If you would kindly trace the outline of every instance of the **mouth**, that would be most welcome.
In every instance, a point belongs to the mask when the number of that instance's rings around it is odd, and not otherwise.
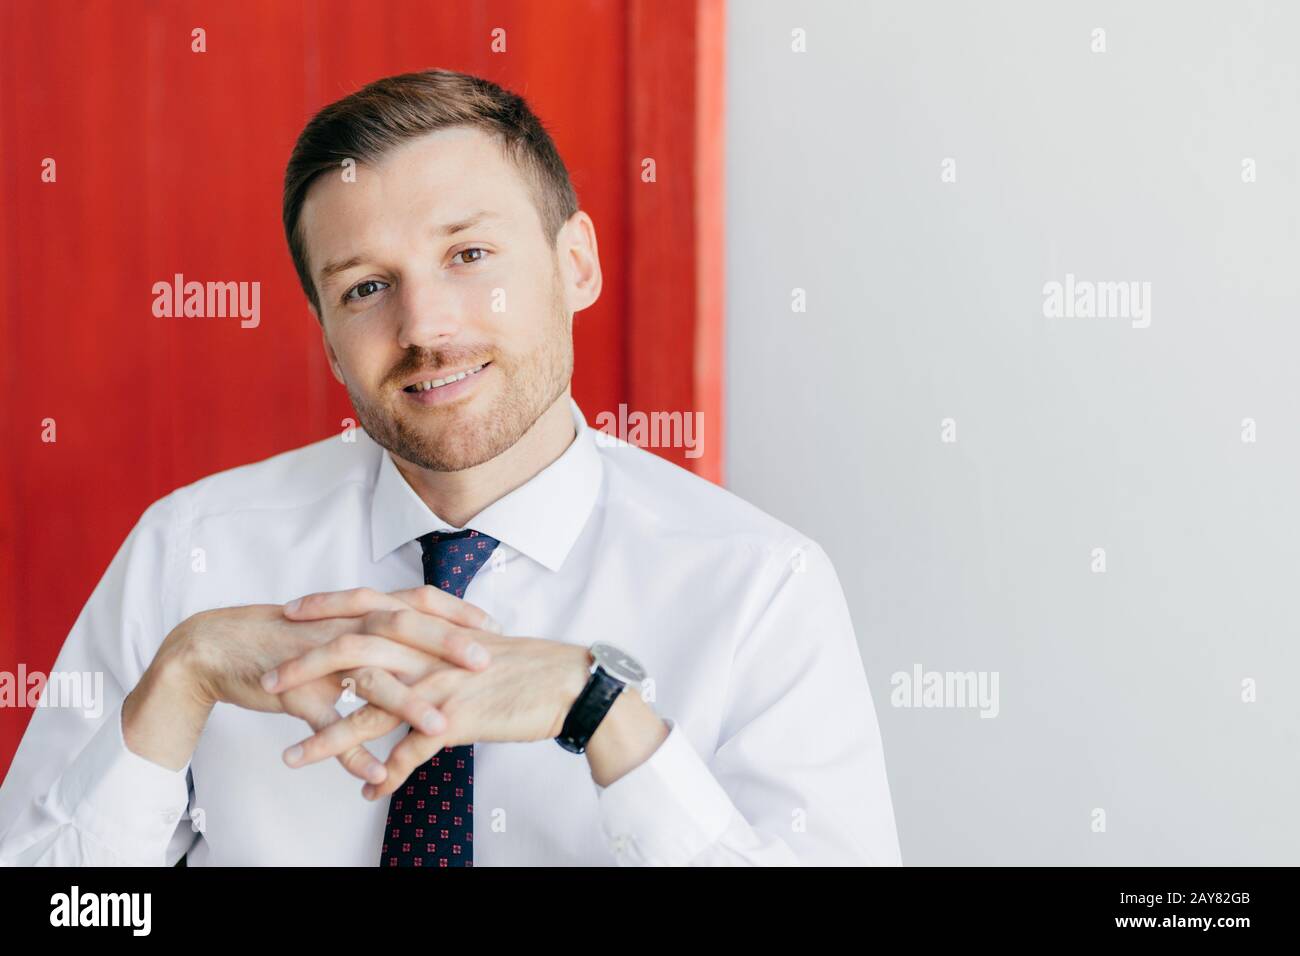
[[[415,394],[442,389],[476,375],[492,363],[486,362],[442,377],[425,380],[420,380],[407,384],[402,390],[408,393]]]

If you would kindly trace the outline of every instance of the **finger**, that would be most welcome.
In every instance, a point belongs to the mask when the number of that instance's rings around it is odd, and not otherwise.
[[[423,586],[391,592],[390,596],[398,598],[418,610],[441,617],[460,626],[488,631],[499,634],[504,633],[501,625],[484,610],[432,585]]]
[[[393,748],[385,765],[387,779],[378,783],[370,783],[363,787],[362,794],[368,800],[378,799],[389,795],[404,783],[416,769],[448,745],[446,734],[427,735],[414,730]]]
[[[378,708],[367,705],[349,715],[323,728],[314,735],[286,750],[285,761],[291,766],[297,767],[315,763],[330,756],[335,756],[348,772],[357,777],[375,784],[381,784],[387,779],[388,769],[372,757],[360,741],[381,737],[401,724],[400,719]]]
[[[446,729],[447,719],[432,699],[433,692],[426,684],[408,685],[383,669],[363,668],[357,672],[358,693],[371,707],[378,708],[393,718],[395,722],[375,736],[381,736],[403,719],[413,728],[429,734],[441,733]],[[363,735],[360,739],[374,739]]]
[[[375,610],[400,608],[407,603],[403,600],[368,587],[363,587],[346,590],[312,593],[290,602],[284,606],[284,615],[291,620],[313,620],[335,617],[358,617]]]
[[[280,695],[281,705],[286,713],[303,719],[317,732],[341,718],[338,712],[325,701],[328,694],[336,690],[332,682],[321,681],[321,692],[316,694],[317,688],[311,685],[291,690]]]
[[[262,677],[262,687],[269,692],[280,693],[313,680],[343,671],[364,667],[380,667],[414,681],[428,672],[428,660],[415,649],[403,643],[369,633],[346,633],[325,644],[310,649],[300,656],[281,663]]]
[[[490,664],[491,656],[486,647],[475,638],[476,630],[458,626],[436,616],[407,607],[400,610],[372,612],[365,617],[362,630],[367,633],[391,639],[459,666],[473,670],[482,670]]]
[[[308,765],[327,758],[346,754],[366,741],[384,736],[404,721],[429,733],[438,733],[446,729],[446,720],[437,707],[417,691],[400,682],[384,671],[374,671],[373,677],[367,677],[363,669],[357,672],[358,692],[369,703],[345,717],[319,729],[315,735],[299,743],[294,766]],[[369,775],[357,774],[369,780]]]
[[[281,694],[282,704],[286,712],[304,719],[318,734],[342,722],[342,718],[332,706],[315,702],[324,699],[314,694],[309,686]],[[378,784],[386,779],[387,772],[383,764],[363,746],[357,745],[339,756],[340,762],[350,773]],[[303,765],[296,745],[287,749],[282,757],[291,768]]]
[[[417,767],[443,747],[454,743],[451,730],[445,730],[439,734],[425,734],[414,728],[391,751],[385,769],[388,779],[380,784],[363,787],[363,795],[367,800],[376,799],[390,794],[403,784],[413,771]],[[414,683],[412,689],[431,702],[441,706],[448,696],[441,674],[433,673]]]

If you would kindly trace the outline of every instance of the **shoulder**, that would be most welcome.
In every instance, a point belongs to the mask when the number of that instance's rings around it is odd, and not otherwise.
[[[692,472],[649,451],[602,434],[596,442],[602,460],[608,488],[606,510],[618,521],[654,537],[682,537],[704,547],[715,545],[729,550],[733,555],[743,552],[762,558],[774,558],[779,563],[798,551],[820,552],[818,545],[804,534],[740,496]]]
[[[725,606],[735,623],[734,633],[779,641],[811,629],[817,633],[807,646],[819,646],[826,641],[854,643],[854,632],[840,578],[829,555],[816,540],[736,494],[646,450],[608,439],[599,448],[605,468],[604,527],[620,554],[635,554],[637,568],[662,570],[680,598],[702,607]],[[691,569],[709,569],[705,574],[691,574]]]
[[[233,513],[255,511],[287,511],[316,503],[346,491],[365,487],[373,483],[379,461],[378,447],[362,430],[356,429],[354,442],[337,435],[256,461],[219,471],[178,488],[152,505],[145,513],[145,519],[155,514],[158,519],[196,521]]]

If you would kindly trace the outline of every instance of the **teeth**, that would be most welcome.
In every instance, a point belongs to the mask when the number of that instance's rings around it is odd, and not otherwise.
[[[463,379],[475,373],[483,368],[482,364],[473,368],[449,377],[417,383],[408,387],[414,391],[425,391],[440,387]]]

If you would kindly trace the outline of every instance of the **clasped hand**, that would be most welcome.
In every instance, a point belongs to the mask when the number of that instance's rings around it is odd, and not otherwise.
[[[533,741],[558,736],[569,707],[586,682],[589,658],[585,647],[542,639],[505,636],[484,611],[430,585],[386,594],[369,588],[312,594],[284,606],[286,620],[302,622],[348,619],[341,634],[280,663],[261,677],[262,689],[282,699],[284,710],[306,718],[316,733],[284,751],[287,764],[297,768],[335,756],[351,774],[368,781],[361,792],[369,800],[387,796],[403,784],[414,770],[443,748],[483,741]],[[326,680],[334,689],[351,687],[366,704],[343,718],[331,706],[308,715],[290,706],[292,692]],[[363,744],[385,735],[405,721],[413,728],[381,764]]]

